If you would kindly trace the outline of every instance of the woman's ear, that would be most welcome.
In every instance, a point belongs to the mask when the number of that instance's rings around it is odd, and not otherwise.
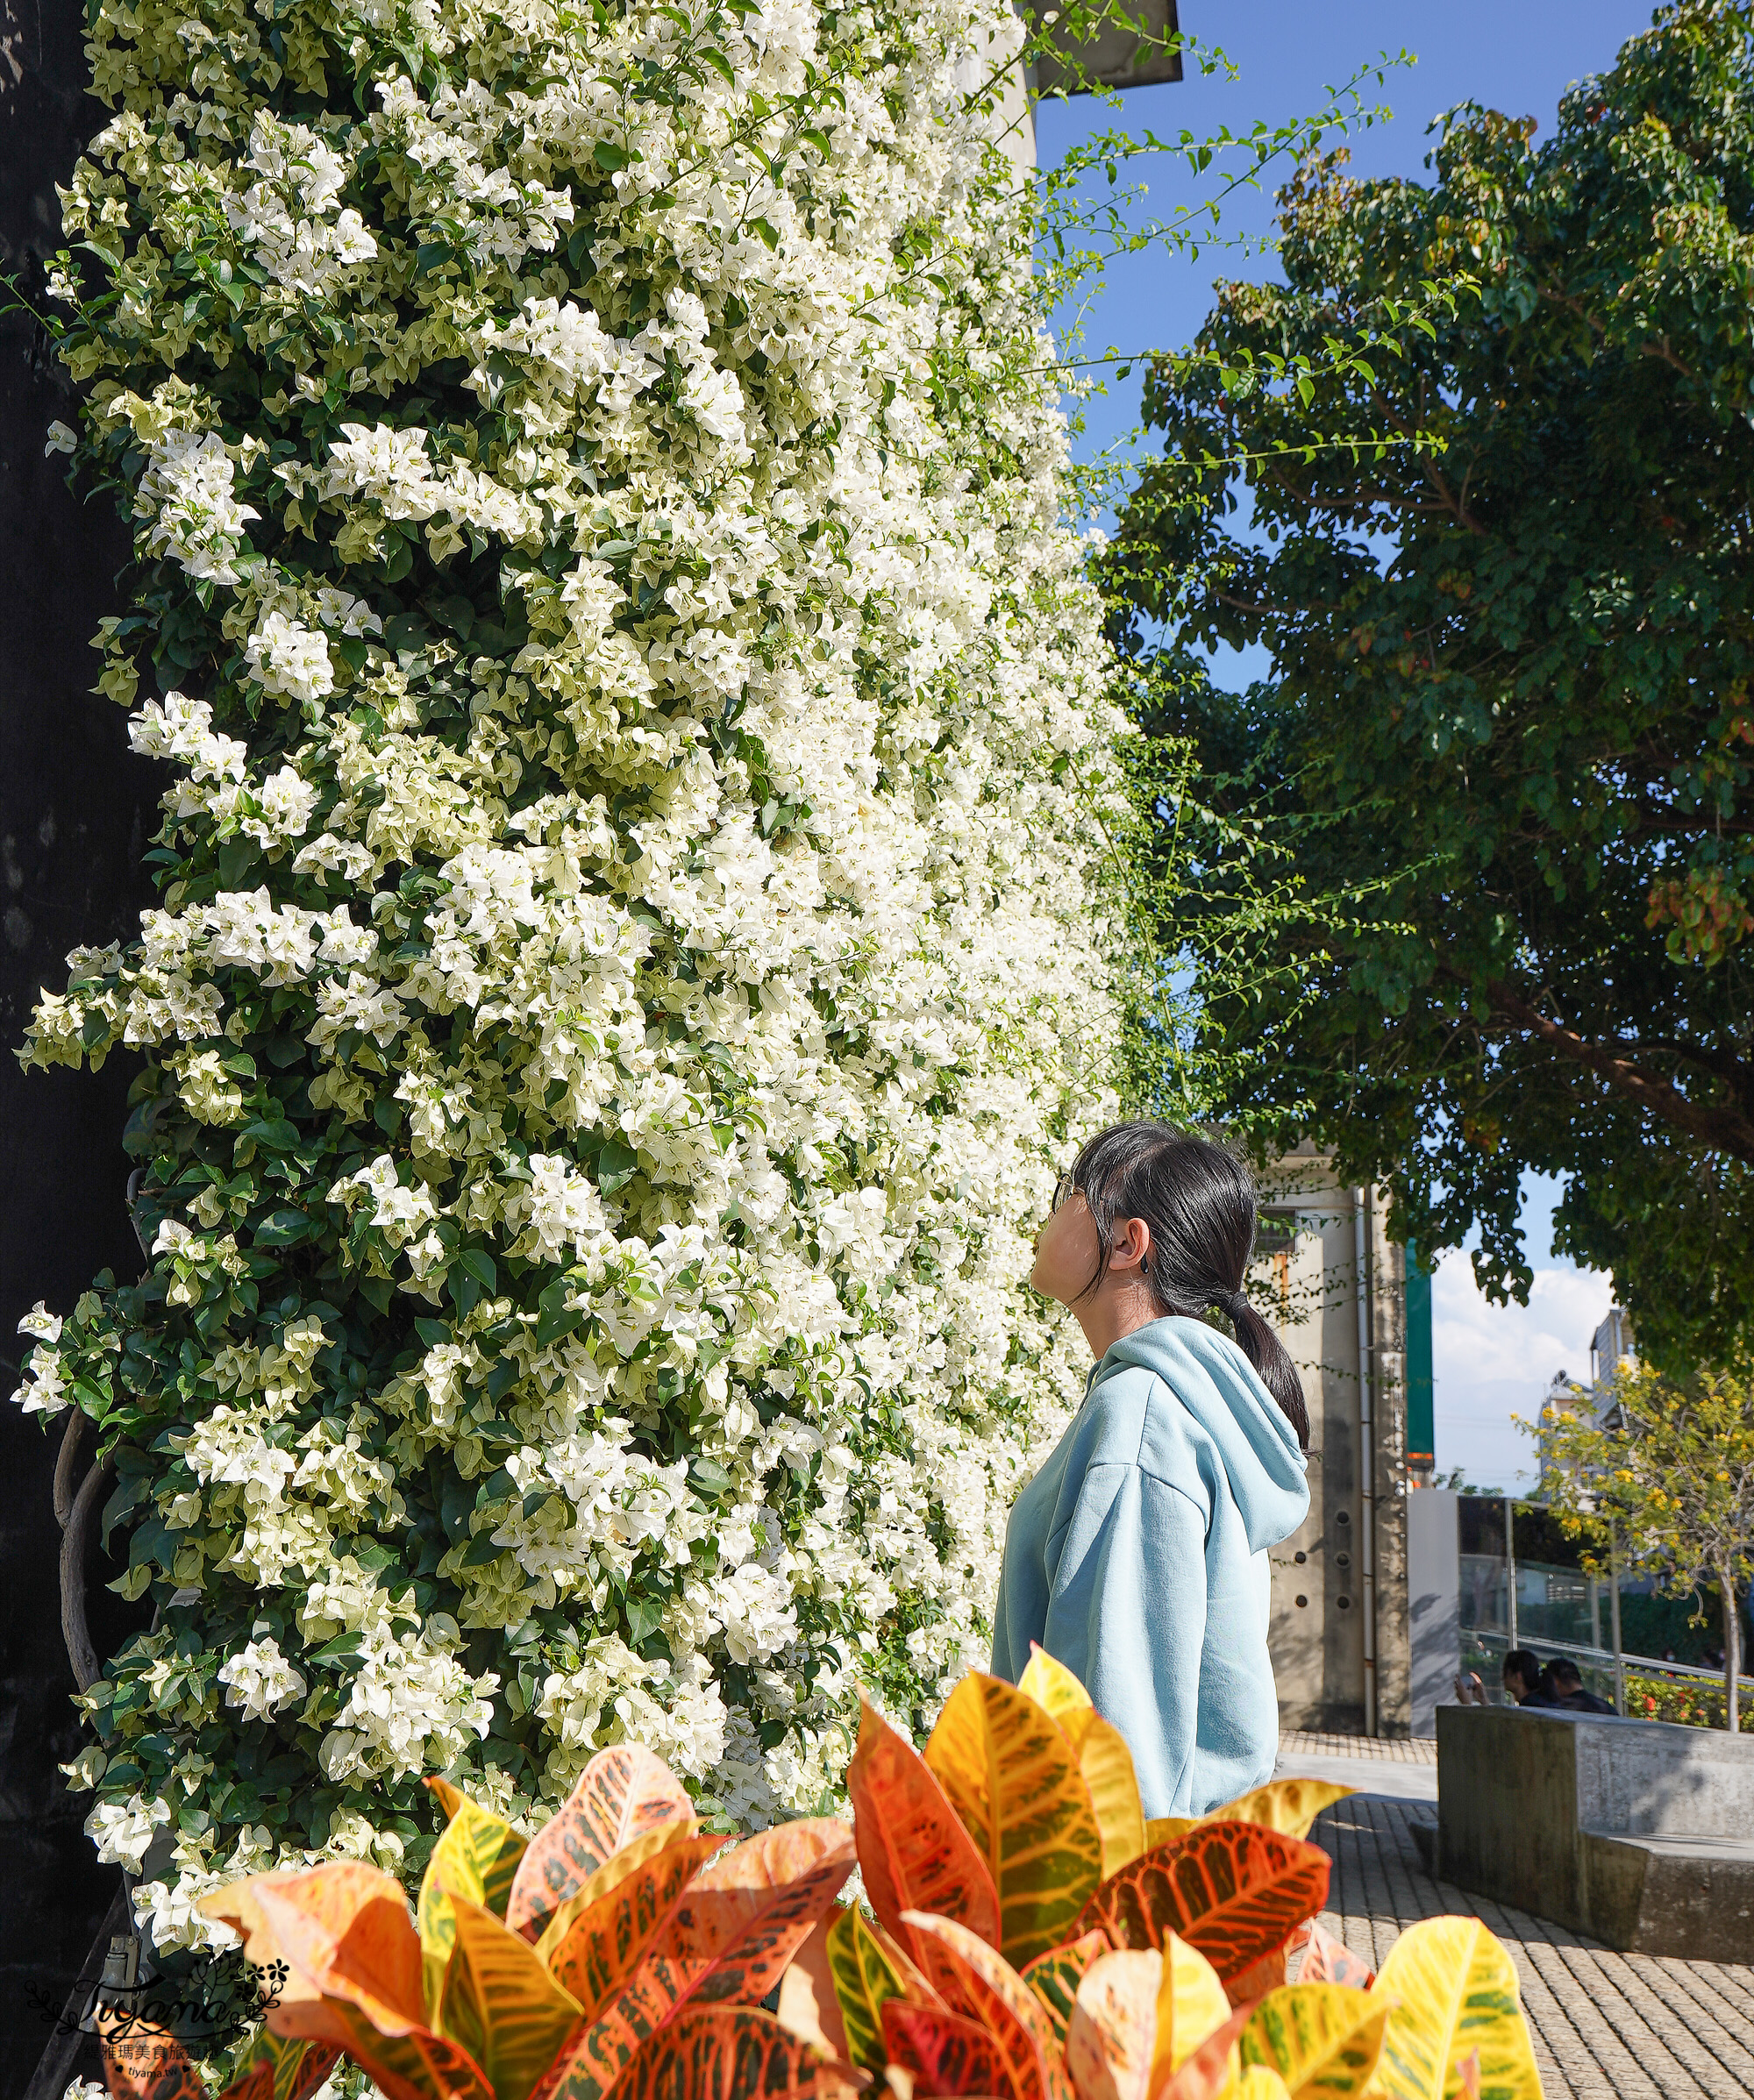
[[[1151,1249],[1151,1233],[1149,1224],[1141,1217],[1117,1220],[1112,1232],[1109,1273],[1142,1271]]]

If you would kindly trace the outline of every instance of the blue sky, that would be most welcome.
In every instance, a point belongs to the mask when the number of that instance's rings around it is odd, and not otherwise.
[[[1573,82],[1609,67],[1622,41],[1649,25],[1651,7],[1620,0],[1476,0],[1466,7],[1430,0],[1330,0],[1326,7],[1272,0],[1220,9],[1207,0],[1181,0],[1181,26],[1189,36],[1219,45],[1241,68],[1238,79],[1201,78],[1128,92],[1121,115],[1090,101],[1042,104],[1037,112],[1037,158],[1050,167],[1082,138],[1123,123],[1131,133],[1248,129],[1261,118],[1275,124],[1322,107],[1325,91],[1384,52],[1416,53],[1417,64],[1393,69],[1366,99],[1389,106],[1392,119],[1348,137],[1355,174],[1423,177],[1432,117],[1470,98],[1537,122],[1537,139],[1551,132],[1559,97]],[[1509,1418],[1532,1413],[1555,1370],[1587,1374],[1589,1336],[1611,1299],[1608,1279],[1559,1261],[1551,1254],[1548,1225],[1557,1185],[1530,1178],[1525,1188],[1525,1221],[1536,1278],[1529,1307],[1494,1308],[1479,1296],[1465,1252],[1441,1263],[1433,1297],[1438,1467],[1462,1466],[1477,1484],[1509,1487],[1533,1478],[1526,1444]],[[1178,346],[1194,335],[1209,308],[1214,278],[1272,274],[1273,259],[1209,251],[1191,263],[1159,247],[1110,264],[1104,289],[1083,317],[1083,354]],[[1082,458],[1123,439],[1138,418],[1138,375],[1087,405],[1087,430],[1076,445]],[[1184,170],[1167,160],[1134,162],[1133,175],[1149,188],[1135,223],[1163,217],[1195,194]],[[1225,209],[1224,231],[1261,236],[1273,226],[1271,196],[1242,192]],[[1216,675],[1249,674],[1256,666],[1234,660]]]

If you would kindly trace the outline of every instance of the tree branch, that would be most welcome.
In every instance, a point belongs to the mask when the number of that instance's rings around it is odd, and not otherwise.
[[[1738,1105],[1695,1103],[1664,1076],[1640,1068],[1615,1048],[1594,1044],[1546,1016],[1501,979],[1488,980],[1483,986],[1496,1012],[1561,1057],[1597,1073],[1611,1088],[1684,1134],[1745,1161],[1754,1162],[1754,1121]]]

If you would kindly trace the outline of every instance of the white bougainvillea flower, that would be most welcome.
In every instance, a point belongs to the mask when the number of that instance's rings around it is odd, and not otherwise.
[[[165,779],[153,901],[132,941],[78,951],[36,1010],[28,1054],[45,1066],[130,1052],[133,1202],[148,1271],[35,1315],[19,1405],[89,1412],[125,1485],[113,1527],[143,1623],[91,1690],[93,1838],[138,1871],[137,1913],[160,1947],[212,1944],[193,1903],[220,1878],[329,1856],[405,1869],[433,1827],[427,1773],[534,1822],[604,1744],[638,1739],[669,1760],[706,1814],[752,1825],[816,1809],[839,1787],[861,1688],[917,1726],[985,1647],[1008,1506],[1080,1390],[1072,1356],[1023,1287],[1032,1235],[1070,1147],[1113,1110],[1112,669],[1080,541],[1064,522],[1066,441],[1033,274],[1030,205],[970,87],[970,55],[1017,33],[1003,0],[771,1],[757,14],[425,0],[94,0],[89,51],[111,114],[65,190],[68,368],[88,390],[75,452],[133,501],[135,602],[103,624],[100,683]],[[77,277],[89,247],[116,260],[88,304]]]

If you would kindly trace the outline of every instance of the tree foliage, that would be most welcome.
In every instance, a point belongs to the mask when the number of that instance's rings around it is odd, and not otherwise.
[[[1717,1355],[1754,1312],[1754,1071],[1748,1042],[1754,902],[1754,606],[1748,552],[1754,372],[1748,315],[1754,238],[1754,68],[1746,6],[1677,6],[1563,101],[1556,135],[1469,104],[1444,121],[1430,182],[1351,180],[1340,153],[1307,163],[1282,196],[1284,284],[1224,283],[1192,357],[1155,366],[1145,407],[1165,445],[1124,516],[1107,569],[1117,628],[1149,661],[1159,730],[1194,739],[1218,822],[1202,836],[1203,879],[1180,929],[1202,972],[1206,1023],[1226,1042],[1225,1110],[1269,1143],[1307,1135],[1337,1149],[1343,1173],[1391,1183],[1401,1229],[1433,1249],[1480,1228],[1480,1278],[1498,1296],[1528,1287],[1516,1214],[1527,1169],[1567,1177],[1556,1243],[1614,1275],[1654,1351]],[[1299,908],[1267,915],[1240,950],[1232,903],[1274,853]],[[1264,647],[1271,671],[1241,696],[1216,691],[1190,652],[1219,645]]]
[[[1615,1377],[1613,1406],[1605,1420],[1593,1418],[1585,1407],[1549,1402],[1539,1424],[1548,1504],[1569,1531],[1593,1541],[1592,1570],[1601,1572],[1608,1548],[1617,1551],[1622,1570],[1653,1576],[1670,1596],[1697,1596],[1709,1584],[1721,1594],[1728,1712],[1735,1714],[1742,1638],[1736,1595],[1754,1574],[1754,1377],[1749,1370],[1704,1371],[1681,1382],[1665,1378],[1651,1367],[1625,1363]]]

